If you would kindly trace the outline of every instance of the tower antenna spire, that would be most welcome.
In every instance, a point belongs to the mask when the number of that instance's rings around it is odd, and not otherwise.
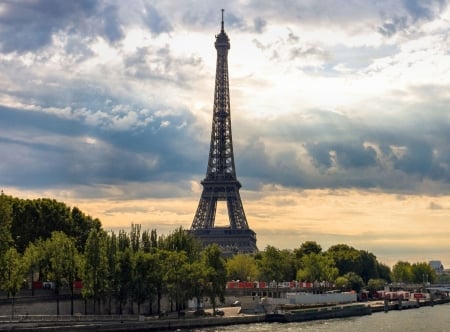
[[[221,27],[221,32],[224,32],[224,9],[221,9],[222,14]]]

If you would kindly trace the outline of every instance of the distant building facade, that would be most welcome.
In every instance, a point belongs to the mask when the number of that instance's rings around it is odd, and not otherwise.
[[[440,260],[431,260],[433,261],[429,261],[429,264],[432,269],[438,274],[440,274],[444,273],[445,270],[443,265]]]

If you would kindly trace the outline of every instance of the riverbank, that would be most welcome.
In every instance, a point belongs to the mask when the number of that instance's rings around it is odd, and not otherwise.
[[[243,315],[238,313],[238,308],[234,307],[230,308],[224,308],[225,316],[217,316],[174,318],[172,317],[159,319],[151,317],[135,316],[65,316],[19,316],[14,320],[8,320],[3,317],[0,327],[0,331],[48,331],[48,330],[69,332],[76,331],[100,331],[104,332],[109,331],[168,331],[180,329],[184,329],[205,328],[215,326],[249,324],[266,322],[267,318],[265,314],[252,315]],[[419,306],[407,303],[400,307],[397,303],[390,303],[387,310],[397,310],[412,309],[418,307],[439,305],[440,304],[449,303],[450,299],[441,299],[443,300],[426,301],[418,302]],[[383,302],[367,303],[373,313],[385,311],[385,307]],[[319,314],[316,319],[322,318]]]

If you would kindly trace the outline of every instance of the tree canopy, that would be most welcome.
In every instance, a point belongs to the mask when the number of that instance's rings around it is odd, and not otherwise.
[[[6,195],[2,192],[0,198],[0,246],[10,243],[12,243],[19,253],[23,253],[28,244],[40,239],[44,240],[51,237],[52,232],[57,231],[61,231],[75,240],[75,244],[78,251],[83,252],[85,243],[89,233],[92,228],[101,229],[101,224],[100,220],[84,214],[81,210],[76,207],[71,208],[64,203],[51,199],[46,198],[32,199],[22,199]]]
[[[172,310],[182,310],[188,299],[195,298],[198,305],[207,297],[214,307],[223,300],[227,280],[279,282],[297,280],[332,285],[339,289],[359,290],[364,286],[372,292],[393,281],[400,283],[432,283],[438,278],[428,263],[398,261],[392,269],[379,261],[373,253],[344,244],[336,244],[324,251],[316,241],[306,241],[294,250],[282,249],[269,245],[263,250],[253,255],[241,254],[225,259],[217,245],[202,248],[201,243],[180,226],[167,235],[158,235],[156,229],[142,230],[140,224],[131,224],[130,231],[119,230],[118,234],[104,231],[99,220],[86,215],[76,207],[71,208],[63,203],[50,199],[25,200],[8,196],[1,192],[0,199],[0,276],[1,287],[14,297],[25,277],[33,278],[38,271],[40,280],[52,280],[55,284],[57,293],[60,287],[72,287],[75,280],[83,280],[82,296],[93,303],[92,312],[100,311],[102,305],[106,305],[109,313],[113,312],[111,303],[114,299],[120,306],[120,311],[130,303],[136,303],[140,314],[142,304],[148,300],[150,313],[156,300],[157,312],[161,312],[161,296],[168,296]]]

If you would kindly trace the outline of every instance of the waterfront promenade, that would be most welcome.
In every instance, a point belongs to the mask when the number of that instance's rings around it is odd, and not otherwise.
[[[0,316],[0,331],[49,331],[47,330],[68,332],[75,331],[158,331],[184,329],[205,328],[215,326],[235,325],[244,324],[261,323],[266,321],[266,314],[248,315],[239,314],[239,308],[235,307],[222,308],[224,311],[224,316],[219,316],[189,317],[179,318],[172,316],[162,318],[148,317],[132,315],[115,315],[111,316],[105,315],[98,316],[92,315],[82,315],[70,316],[66,315],[56,316],[44,315],[46,316],[29,316],[19,315],[12,320],[5,316]],[[373,313],[386,311],[383,302],[368,302],[371,308]],[[420,302],[420,307],[450,303],[449,299],[434,301],[426,301]],[[400,308],[395,303],[391,303],[388,307],[389,310],[408,309],[412,309],[417,306],[410,305]]]

